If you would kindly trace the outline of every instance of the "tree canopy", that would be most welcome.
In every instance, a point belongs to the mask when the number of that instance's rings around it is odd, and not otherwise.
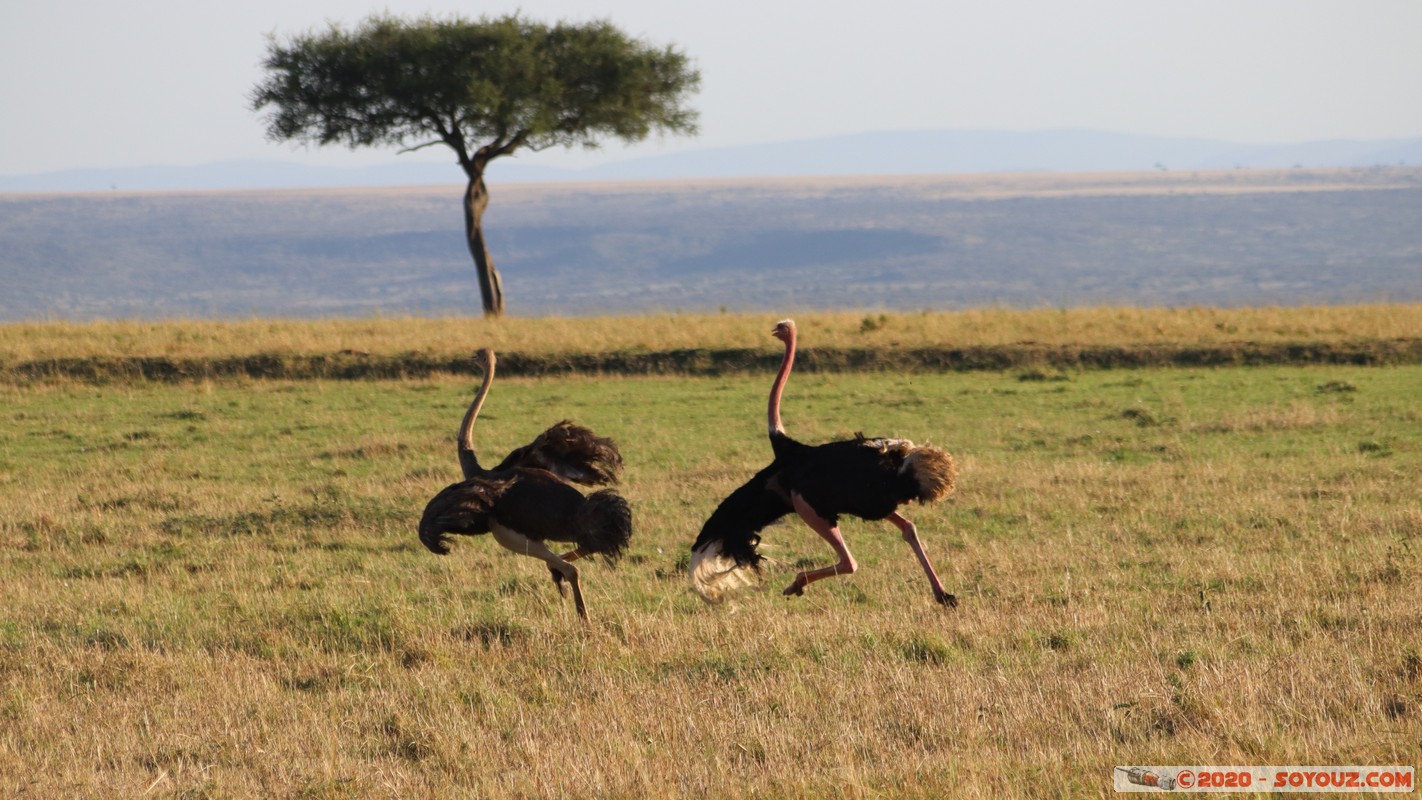
[[[596,147],[603,138],[637,142],[654,133],[695,134],[697,114],[684,103],[699,86],[700,77],[685,54],[670,46],[654,46],[629,36],[608,22],[542,24],[516,15],[479,19],[423,17],[412,21],[376,14],[349,31],[338,24],[283,39],[272,35],[265,63],[266,79],[255,87],[250,103],[255,111],[267,110],[267,133],[270,139],[352,147],[395,146],[407,151],[441,144],[451,147],[470,181],[465,203],[471,251],[479,265],[486,312],[502,311],[501,295],[491,309],[489,281],[497,291],[497,274],[487,260],[479,219],[488,200],[482,177],[489,160],[523,149],[540,150],[557,146]]]

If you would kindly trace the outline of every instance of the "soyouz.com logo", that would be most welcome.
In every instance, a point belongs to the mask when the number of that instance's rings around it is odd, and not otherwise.
[[[1415,767],[1409,766],[1116,766],[1113,771],[1114,788],[1118,792],[1328,792],[1411,793],[1415,788]]]

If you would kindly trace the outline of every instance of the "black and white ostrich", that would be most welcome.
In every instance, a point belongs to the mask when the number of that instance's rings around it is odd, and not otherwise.
[[[786,343],[784,359],[772,385],[768,407],[769,436],[775,460],[732,493],[711,513],[692,548],[690,569],[693,586],[707,601],[719,601],[730,591],[750,582],[746,571],[759,571],[763,558],[757,551],[761,529],[793,511],[834,548],[839,560],[833,565],[798,573],[784,595],[802,595],[806,586],[815,581],[856,571],[857,565],[838,527],[838,518],[845,514],[869,520],[887,520],[897,527],[923,567],[937,602],[951,608],[957,605],[956,597],[945,590],[935,572],[912,523],[897,511],[908,502],[932,503],[952,493],[958,472],[952,456],[941,449],[900,439],[855,437],[851,440],[809,446],[788,437],[780,417],[780,400],[794,361],[797,331],[792,319],[777,323],[772,335]]]
[[[586,428],[564,421],[551,426],[529,444],[516,449],[490,470],[481,466],[473,449],[473,428],[493,380],[496,360],[492,350],[484,349],[477,354],[474,362],[483,368],[484,379],[459,428],[457,450],[464,480],[446,487],[427,504],[418,528],[420,541],[435,554],[449,553],[448,534],[473,535],[492,533],[495,540],[507,549],[545,561],[560,591],[564,580],[571,586],[578,615],[587,617],[574,560],[599,553],[612,562],[622,554],[631,536],[631,510],[625,500],[613,489],[603,489],[585,497],[572,483],[594,486],[615,483],[623,463],[613,440],[597,436]],[[547,542],[575,542],[574,549],[559,555],[547,546]]]

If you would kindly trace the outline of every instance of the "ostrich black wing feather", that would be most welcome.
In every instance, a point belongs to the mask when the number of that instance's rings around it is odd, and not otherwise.
[[[419,538],[428,549],[437,554],[446,554],[450,551],[446,534],[477,535],[489,532],[490,513],[499,496],[509,486],[509,481],[489,478],[474,478],[447,486],[427,504],[418,527]]]

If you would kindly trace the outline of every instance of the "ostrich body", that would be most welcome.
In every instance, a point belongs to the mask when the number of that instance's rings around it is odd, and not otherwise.
[[[709,517],[692,548],[691,574],[694,588],[706,599],[715,602],[732,590],[748,583],[747,570],[758,571],[763,557],[757,552],[761,529],[793,511],[834,548],[839,561],[823,568],[799,572],[784,594],[801,596],[806,586],[821,579],[857,571],[857,564],[837,527],[840,515],[892,522],[910,546],[928,578],[935,600],[948,607],[956,607],[957,599],[943,588],[919,539],[915,525],[897,511],[908,502],[932,503],[952,493],[957,475],[956,463],[946,451],[903,439],[868,438],[859,433],[854,439],[811,446],[792,439],[786,432],[780,416],[780,400],[794,362],[797,332],[792,320],[785,320],[777,324],[773,334],[786,344],[785,356],[772,386],[768,407],[768,426],[774,461],[727,497]]]
[[[496,360],[492,351],[485,348],[474,359],[484,369],[484,380],[461,424],[458,436],[458,455],[465,479],[445,488],[427,504],[418,528],[420,541],[435,554],[449,553],[448,534],[475,535],[490,533],[499,544],[513,551],[545,561],[561,592],[563,580],[570,584],[579,616],[587,618],[574,560],[599,553],[612,562],[621,556],[631,536],[631,509],[615,490],[605,489],[586,496],[570,484],[598,485],[615,482],[623,462],[614,443],[566,420],[553,425],[532,442],[511,452],[499,465],[489,470],[480,465],[473,449],[473,428],[493,380]],[[560,555],[549,548],[547,542],[573,542],[574,549]]]

